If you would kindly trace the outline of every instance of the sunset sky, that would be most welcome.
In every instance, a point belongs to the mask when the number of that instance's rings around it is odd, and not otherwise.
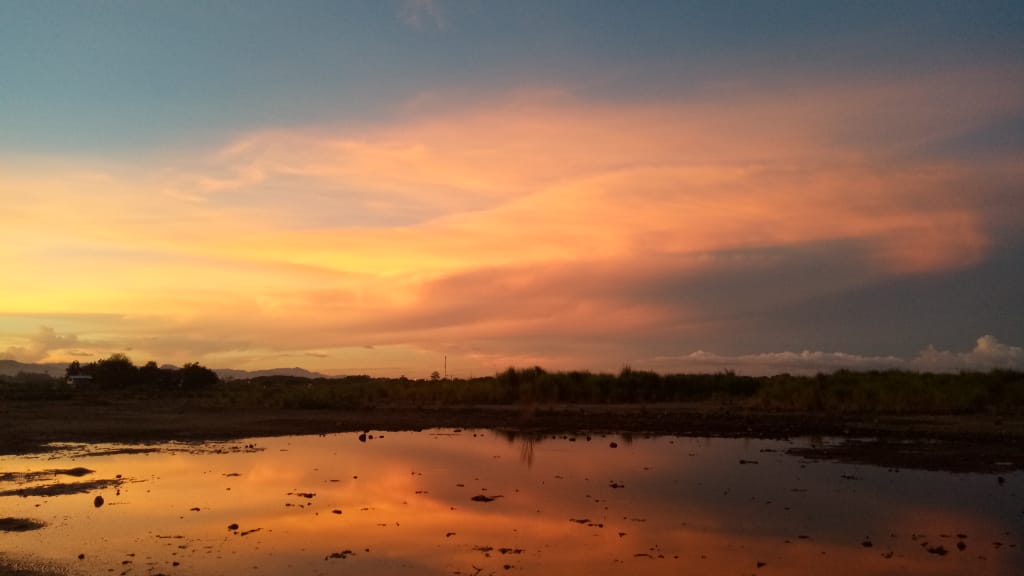
[[[423,377],[445,365],[452,376],[488,375],[512,365],[554,369],[771,372],[883,367],[950,370],[1024,365],[1024,4],[1017,2],[691,2],[415,0],[179,2],[0,0],[0,358],[31,362],[89,361],[122,351],[136,361],[247,369],[297,366],[328,373]]]

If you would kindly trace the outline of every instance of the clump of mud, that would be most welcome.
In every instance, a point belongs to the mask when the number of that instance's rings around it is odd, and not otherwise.
[[[20,496],[24,497],[35,496],[54,496],[89,493],[95,490],[118,486],[122,483],[122,479],[115,478],[113,479],[100,479],[88,481],[65,483],[59,483],[39,486],[18,488],[8,490],[0,491],[0,496]]]
[[[43,479],[55,478],[62,475],[76,477],[83,477],[95,471],[82,467],[62,469],[51,469],[39,471],[25,472],[12,472],[0,473],[0,482],[26,482],[37,481]]]
[[[0,519],[0,532],[24,532],[41,529],[47,524],[31,519],[21,518],[5,517]]]

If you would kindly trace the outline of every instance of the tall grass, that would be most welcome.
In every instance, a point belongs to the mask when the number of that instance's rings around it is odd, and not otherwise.
[[[510,368],[492,377],[435,381],[373,378],[366,376],[326,379],[265,377],[239,382],[224,382],[204,398],[213,404],[227,406],[258,406],[292,408],[349,408],[535,404],[613,404],[702,403],[738,406],[749,409],[775,411],[814,411],[855,413],[935,413],[1024,412],[1024,374],[1006,370],[952,374],[940,374],[893,371],[854,372],[846,371],[810,376],[780,375],[768,377],[741,376],[731,372],[708,374],[663,374],[626,368],[617,374],[582,372],[549,372],[537,367],[520,369]]]
[[[952,374],[918,373],[892,370],[865,372],[839,371],[832,374],[803,377],[782,375],[766,378],[754,398],[753,405],[767,409],[780,410],[850,412],[938,413],[975,413],[985,411],[1024,411],[1024,374],[1014,371],[968,372]]]

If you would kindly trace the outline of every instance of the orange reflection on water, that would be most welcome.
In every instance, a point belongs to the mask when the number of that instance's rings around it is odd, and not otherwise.
[[[386,433],[361,443],[355,434],[275,438],[200,446],[165,445],[155,452],[88,456],[72,451],[54,458],[0,457],[0,484],[2,516],[42,519],[48,526],[36,531],[4,534],[0,553],[48,559],[80,573],[249,574],[327,574],[355,572],[378,574],[499,574],[503,573],[674,574],[828,573],[835,574],[1015,574],[1021,571],[1021,519],[1011,508],[1024,482],[1020,474],[1008,475],[1004,486],[987,476],[889,470],[835,463],[808,463],[785,454],[785,442],[675,438],[508,438],[488,432],[435,431],[419,433]],[[90,479],[115,479],[119,473],[124,481],[116,488],[62,496],[18,496],[13,490]],[[77,466],[95,470],[81,479],[58,476],[28,480],[20,473]],[[927,552],[942,544],[946,555]],[[474,495],[494,498],[489,502],[473,501]]]

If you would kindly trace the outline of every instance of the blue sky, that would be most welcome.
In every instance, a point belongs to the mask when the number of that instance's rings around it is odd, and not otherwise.
[[[1013,63],[1024,48],[1022,10],[1012,2],[906,2],[894,3],[746,2],[400,2],[40,2],[5,2],[1,44],[5,77],[3,146],[15,152],[61,150],[73,154],[120,153],[200,142],[213,143],[231,134],[262,127],[370,122],[399,113],[412,95],[439,92],[442,106],[526,86],[549,85],[594,99],[685,99],[690,93],[708,90],[813,83],[847,77],[887,77],[989,63]]]

